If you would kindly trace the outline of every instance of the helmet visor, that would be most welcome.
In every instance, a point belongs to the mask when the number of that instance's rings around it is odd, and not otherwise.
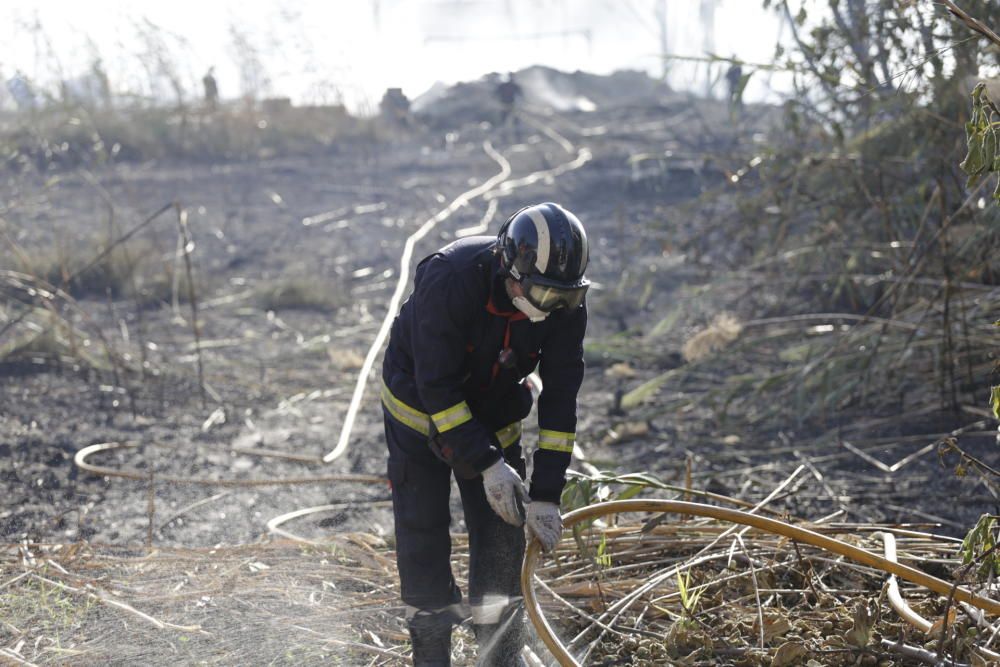
[[[546,312],[550,312],[560,308],[575,309],[582,304],[590,284],[585,278],[576,284],[568,286],[534,276],[525,276],[521,282],[525,297],[537,308]]]

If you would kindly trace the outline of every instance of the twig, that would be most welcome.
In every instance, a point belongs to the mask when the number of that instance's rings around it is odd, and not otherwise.
[[[353,648],[376,654],[384,657],[388,657],[398,661],[406,659],[399,653],[383,649],[362,643],[349,641],[328,637],[313,629],[298,625],[291,625],[292,628],[322,637],[324,641],[346,647]]]
[[[803,570],[802,574],[818,603],[820,601],[820,597],[819,593],[816,589],[813,581],[814,573],[811,562],[807,567],[802,567],[808,565],[804,562],[798,542],[792,539],[792,545],[795,552],[798,564]]]
[[[734,539],[739,543],[740,547],[747,559],[751,574],[758,617],[760,648],[765,650],[765,635],[763,610],[760,597],[760,592],[754,563],[747,550],[741,534],[737,533]]]
[[[627,627],[625,632],[615,629],[615,627],[604,624],[601,620],[590,615],[581,609],[577,607],[560,595],[536,575],[535,582],[551,595],[554,599],[568,608],[576,615],[605,630],[612,633],[624,636],[633,629]]]
[[[992,467],[981,460],[969,454],[959,447],[954,437],[949,437],[941,440],[938,450],[939,457],[943,459],[944,456],[951,451],[956,452],[960,458],[973,464],[978,468],[995,476],[1000,478],[1000,471]]]
[[[222,498],[233,492],[230,491],[224,491],[188,504],[181,508],[171,515],[157,527],[156,531],[160,532],[171,523],[185,514],[194,509],[201,506]]]
[[[243,454],[261,457],[278,458],[303,463],[317,464],[322,463],[321,457],[279,451],[265,448],[253,447],[245,447],[235,446],[230,448],[233,453]]]
[[[206,408],[206,388],[204,379],[203,362],[200,340],[200,328],[198,320],[197,298],[194,283],[190,255],[192,244],[188,232],[188,218],[187,211],[181,207],[179,203],[174,203],[178,216],[178,224],[183,244],[183,255],[187,280],[187,288],[192,314],[192,329],[195,341],[195,346],[199,389],[201,398],[202,409]]]
[[[31,573],[25,572],[17,576],[16,576],[0,585],[0,590],[1,590],[27,576]]]
[[[754,514],[769,503],[777,496],[793,481],[797,478],[802,471],[806,469],[805,465],[800,464],[795,470],[772,490],[767,496],[747,512],[750,514]],[[736,531],[738,527],[734,524],[718,535],[710,544],[703,548],[695,555],[699,555],[704,553],[716,545],[724,538]],[[739,529],[741,535],[746,533],[750,527],[744,527]]]
[[[356,503],[347,502],[303,508],[277,516],[268,521],[266,525],[268,531],[294,541],[317,545],[323,545],[329,541],[310,540],[285,530],[280,527],[289,521],[312,514],[346,509],[353,507]],[[391,500],[365,502],[366,506],[386,506],[391,505]]]
[[[1000,46],[1000,37],[992,30],[981,21],[971,16],[956,5],[950,0],[941,0],[951,13],[962,21],[971,30],[983,36],[996,46]]]
[[[931,651],[916,646],[912,646],[899,642],[894,642],[884,637],[881,641],[882,646],[890,651],[899,655],[917,660],[929,664],[937,666],[947,665],[949,667],[969,667],[968,663],[961,663],[953,661],[942,661]]]

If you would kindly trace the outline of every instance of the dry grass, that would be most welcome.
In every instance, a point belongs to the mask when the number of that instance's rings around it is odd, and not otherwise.
[[[363,355],[354,349],[342,347],[340,344],[332,344],[327,347],[328,357],[333,367],[338,370],[358,370],[363,367],[364,361]]]
[[[375,120],[351,118],[341,106],[275,108],[264,111],[241,103],[210,112],[189,108],[139,107],[112,110],[93,109],[79,106],[50,106],[31,116],[11,116],[0,128],[0,154],[11,168],[39,170],[110,162],[173,158],[212,160],[260,158],[325,151],[338,142],[362,138],[368,140],[381,138]]]
[[[101,299],[129,300],[139,307],[148,307],[160,304],[185,303],[189,299],[188,278],[174,251],[163,251],[146,239],[132,239],[125,243],[112,242],[110,251],[105,254],[108,242],[102,238],[70,244],[60,242],[54,247],[32,248],[19,248],[12,262],[19,271],[61,290],[78,299],[92,298]],[[195,293],[201,293],[205,286],[195,277]]]
[[[75,323],[82,311],[73,297],[31,276],[11,271],[0,271],[0,356],[0,364],[44,368],[51,366],[106,371],[117,374],[118,369],[127,366],[120,355],[101,336]]]
[[[689,362],[699,361],[723,349],[738,338],[743,328],[742,324],[732,315],[728,313],[721,313],[715,317],[711,324],[694,335],[685,342],[682,348],[682,353],[685,360]]]
[[[64,366],[106,371],[111,370],[111,366],[104,356],[93,349],[91,341],[83,332],[73,328],[63,320],[56,320],[52,325],[40,331],[26,333],[19,336],[14,336],[0,344],[0,365]],[[51,322],[53,317],[47,317]]]
[[[347,297],[335,286],[309,278],[286,278],[275,282],[258,286],[255,291],[256,303],[261,309],[278,312],[288,310],[309,310],[323,312],[334,312],[347,303]]]

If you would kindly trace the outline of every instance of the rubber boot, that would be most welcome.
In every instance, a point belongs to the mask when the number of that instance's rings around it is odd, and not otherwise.
[[[452,619],[442,614],[418,614],[408,622],[412,651],[413,663],[414,667],[450,667],[451,663],[450,657],[452,624]]]

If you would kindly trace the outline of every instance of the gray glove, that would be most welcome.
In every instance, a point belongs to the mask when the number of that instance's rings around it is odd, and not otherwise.
[[[524,519],[521,508],[526,501],[527,493],[522,480],[516,471],[501,458],[482,472],[483,481],[486,497],[492,509],[506,522],[515,526],[520,526],[524,523]]]
[[[550,502],[534,501],[527,506],[527,525],[529,536],[538,539],[544,551],[549,552],[558,544],[561,538],[563,524],[558,505]]]

